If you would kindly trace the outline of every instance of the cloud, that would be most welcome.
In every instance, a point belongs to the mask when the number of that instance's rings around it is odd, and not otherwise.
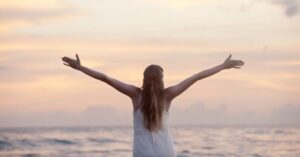
[[[11,70],[13,68],[6,66],[0,66],[0,73],[3,71]]]
[[[42,3],[37,0],[31,0],[22,2],[14,0],[10,1],[7,1],[0,6],[0,30],[9,30],[17,28],[24,26],[44,23],[48,23],[50,19],[51,21],[60,20],[65,20],[66,18],[70,18],[76,15],[78,15],[79,11],[78,7],[75,6],[69,3],[67,3],[62,0],[47,0]]]
[[[278,4],[285,8],[285,12],[286,16],[290,17],[294,16],[299,13],[300,9],[299,11],[300,7],[300,1],[298,0],[272,0],[273,3]]]
[[[170,121],[171,125],[300,125],[300,105],[285,105],[275,108],[270,115],[263,115],[252,112],[234,113],[229,113],[225,104],[214,108],[209,108],[200,103],[195,103],[184,109],[180,108],[174,106],[170,111]],[[91,106],[82,112],[78,113],[69,113],[60,111],[40,112],[29,114],[8,114],[4,112],[0,114],[0,126],[4,127],[5,126],[116,126],[121,125],[132,126],[132,109],[125,110],[121,110],[108,106]]]
[[[226,105],[221,105],[215,108],[209,108],[204,105],[200,103],[196,103],[184,109],[179,109],[174,108],[172,114],[171,121],[176,122],[173,124],[197,125],[256,125],[300,125],[300,105],[283,105],[276,108],[269,114],[260,114],[253,112],[247,111],[249,112],[237,113],[230,113],[227,109]]]
[[[261,1],[259,0],[255,0],[257,1],[252,0],[246,1],[229,1],[227,0],[226,2],[218,0],[210,0],[212,1],[204,0],[186,0],[188,1],[182,0],[166,0],[160,1],[152,0],[152,1],[164,6],[178,10],[186,9],[186,8],[198,6],[202,5],[206,5],[210,4],[222,6],[222,8],[238,8],[238,10],[243,11],[251,6],[255,3]],[[275,4],[280,5],[285,9],[285,12],[286,16],[290,17],[294,16],[299,13],[300,1],[298,0],[268,0]]]
[[[102,126],[125,125],[130,125],[130,117],[127,112],[125,113],[118,110],[112,107],[108,106],[90,106],[85,110],[81,112],[77,113],[71,113],[60,111],[37,112],[33,113],[21,113],[13,115],[11,113],[10,115],[3,113],[0,114],[0,126]]]
[[[299,125],[300,123],[300,106],[292,105],[283,105],[285,106],[281,106],[273,110],[273,111],[269,119],[269,123],[274,124],[282,124]]]
[[[212,125],[251,125],[261,123],[258,119],[262,118],[257,116],[257,114],[252,112],[238,113],[233,114],[229,112],[228,113],[227,106],[225,105],[220,105],[217,107],[213,108],[209,108],[204,105],[200,103],[196,103],[184,109],[178,109],[174,108],[173,110],[172,117],[172,121],[177,122],[174,124],[179,125]]]
[[[189,7],[196,6],[200,5],[205,4],[215,3],[219,1],[219,2],[223,2],[222,1],[216,0],[149,0],[157,4],[164,6],[166,6],[173,9],[178,10],[185,9]]]
[[[58,18],[63,16],[72,15],[72,14],[74,10],[71,8],[64,8],[44,9],[28,9],[10,8],[0,9],[0,19],[2,23],[6,22],[17,21],[21,21],[33,23],[37,23],[50,18]]]

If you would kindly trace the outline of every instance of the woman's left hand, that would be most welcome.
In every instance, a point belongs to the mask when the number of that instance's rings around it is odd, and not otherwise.
[[[232,55],[230,54],[228,58],[224,61],[223,66],[224,69],[236,68],[237,69],[242,68],[240,67],[244,65],[244,62],[240,60],[232,60],[231,57]]]

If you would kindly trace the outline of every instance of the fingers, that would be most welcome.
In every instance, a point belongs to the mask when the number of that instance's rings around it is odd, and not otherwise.
[[[238,60],[237,63],[239,66],[243,66],[244,64],[244,62],[240,60]]]
[[[79,64],[81,64],[80,58],[79,57],[77,53],[76,56],[76,57]]]
[[[232,64],[240,66],[243,66],[244,64],[244,62],[240,60],[230,60]]]
[[[71,59],[68,57],[64,57],[61,59],[65,60],[66,59]]]
[[[65,63],[62,63],[65,65],[70,67],[70,65]]]
[[[62,60],[69,63],[72,62],[76,61],[75,60],[68,57],[63,57]]]
[[[67,57],[63,57],[62,60],[66,62],[70,60],[71,60],[71,59]]]
[[[76,55],[76,59],[79,60],[79,57],[77,53]]]
[[[242,61],[240,61],[242,66],[243,65],[246,64]]]
[[[226,60],[230,60],[230,59],[232,55],[230,54],[227,58]]]

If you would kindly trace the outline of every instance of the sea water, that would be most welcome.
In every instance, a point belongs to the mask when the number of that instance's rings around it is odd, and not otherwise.
[[[133,130],[132,127],[46,127],[42,128],[34,127],[26,127],[22,128],[0,128],[0,157],[132,157]],[[272,126],[173,126],[171,131],[178,157],[300,157],[300,127]]]

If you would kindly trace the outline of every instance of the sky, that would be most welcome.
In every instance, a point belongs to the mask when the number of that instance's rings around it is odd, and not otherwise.
[[[222,63],[231,52],[233,59],[242,59],[246,65],[241,69],[235,69],[225,70],[215,75],[197,82],[181,95],[175,98],[172,103],[170,120],[172,125],[300,125],[300,0],[294,0],[107,0],[91,0],[87,1],[71,0],[28,0],[24,1],[10,0],[1,0],[0,11],[0,127],[13,126],[48,126],[97,125],[132,125],[132,106],[130,98],[120,93],[108,85],[63,65],[61,60],[63,56],[74,57],[77,52],[83,65],[135,86],[142,87],[143,70],[150,64],[160,64],[164,70],[164,81],[166,87],[173,85],[194,74]]]

